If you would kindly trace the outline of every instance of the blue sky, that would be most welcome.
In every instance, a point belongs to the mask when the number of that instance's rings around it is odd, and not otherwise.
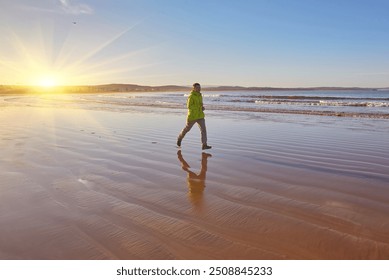
[[[230,85],[287,87],[334,86],[389,87],[389,1],[303,0],[296,1],[274,0],[243,0],[239,1],[201,0],[57,0],[0,0],[0,30],[2,37],[0,48],[0,84],[38,84],[45,80],[55,80],[56,84],[71,84],[133,83],[147,85],[159,85],[166,84],[189,85],[196,81],[206,85]]]

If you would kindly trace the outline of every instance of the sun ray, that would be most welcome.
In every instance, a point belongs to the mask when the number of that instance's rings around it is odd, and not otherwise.
[[[16,51],[18,55],[20,60],[21,60],[28,65],[25,66],[30,67],[32,66],[30,65],[35,65],[36,58],[39,57],[32,54],[33,50],[33,48],[27,49],[26,44],[24,44],[17,35],[16,33],[13,33],[11,34],[12,38],[12,42],[14,46],[14,50]],[[35,60],[34,58],[35,56]]]
[[[137,24],[135,24],[120,32],[114,36],[86,54],[74,63],[69,65],[69,68],[75,68],[84,63],[89,59],[97,54],[120,38],[130,30],[134,28]]]
[[[102,80],[100,79],[107,76],[111,76],[114,74],[122,74],[128,72],[136,72],[134,71],[157,65],[159,64],[159,62],[157,63],[152,63],[139,65],[130,67],[120,68],[117,67],[112,69],[98,71],[94,71],[93,74],[80,74],[80,78],[87,80],[89,79]]]
[[[153,48],[156,48],[154,47],[148,47],[150,48],[139,49],[141,50],[132,51],[122,55],[120,55],[113,57],[108,58],[97,63],[91,64],[87,64],[82,67],[82,72],[88,72],[92,70],[97,70],[102,67],[106,67],[112,64],[120,61],[124,61],[128,59],[147,52]],[[126,71],[133,71],[132,67],[128,67],[127,66]],[[150,66],[155,64],[153,63],[154,64],[149,64]]]
[[[74,44],[74,42],[73,37],[75,33],[75,29],[73,29],[69,27],[64,31],[60,34],[64,34],[61,39],[61,44],[59,45],[59,49],[58,54],[55,59],[55,65],[59,68],[63,68],[70,65],[71,63],[72,58],[77,51],[77,44]]]
[[[20,72],[20,67],[18,67],[15,63],[11,61],[7,61],[2,59],[0,59],[0,65],[1,65],[6,68],[10,70],[12,70],[16,72]]]
[[[112,54],[105,56],[100,55],[99,59],[94,59],[104,51],[115,45],[118,40],[127,34],[143,21],[142,20],[107,38],[99,44],[88,43],[79,48],[78,40],[82,34],[78,30],[61,26],[61,30],[60,34],[56,34],[56,23],[54,20],[48,28],[42,23],[32,27],[30,34],[25,34],[17,33],[11,29],[6,31],[9,43],[9,57],[5,58],[0,56],[0,65],[6,68],[9,73],[14,77],[18,77],[18,84],[23,84],[48,89],[55,86],[64,85],[75,85],[96,84],[96,81],[106,80],[108,83],[109,79],[101,79],[105,76],[110,79],[126,79],[123,73],[128,73],[127,77],[138,70],[156,65],[155,63],[148,63],[147,53],[156,49],[161,44],[135,49],[130,51]],[[146,58],[142,63],[142,57]]]

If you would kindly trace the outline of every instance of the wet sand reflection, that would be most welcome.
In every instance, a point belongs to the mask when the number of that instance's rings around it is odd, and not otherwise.
[[[205,184],[206,180],[207,165],[208,157],[212,157],[212,155],[208,153],[203,152],[201,160],[201,168],[198,174],[190,170],[190,166],[185,160],[182,155],[181,149],[177,153],[179,162],[180,161],[182,169],[187,172],[188,197],[193,206],[193,209],[197,211],[201,211],[204,205],[203,200],[204,190],[206,186]]]

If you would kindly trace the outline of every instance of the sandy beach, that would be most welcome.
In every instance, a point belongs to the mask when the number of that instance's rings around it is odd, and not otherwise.
[[[185,121],[185,110],[137,108],[133,111],[103,110],[83,108],[68,108],[27,102],[20,106],[0,106],[0,177],[0,259],[389,259],[389,135],[386,129],[376,129],[373,124],[379,121],[385,125],[385,120],[349,120],[345,118],[291,115],[283,118],[259,112],[254,120],[248,114],[207,112],[208,143],[214,147],[205,153],[201,150],[198,127],[194,127],[184,140],[181,151],[175,147],[176,138]]]

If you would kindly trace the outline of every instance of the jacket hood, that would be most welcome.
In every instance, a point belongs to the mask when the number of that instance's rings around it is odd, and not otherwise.
[[[193,90],[192,89],[191,94],[197,95],[197,96],[201,95],[201,93]]]

